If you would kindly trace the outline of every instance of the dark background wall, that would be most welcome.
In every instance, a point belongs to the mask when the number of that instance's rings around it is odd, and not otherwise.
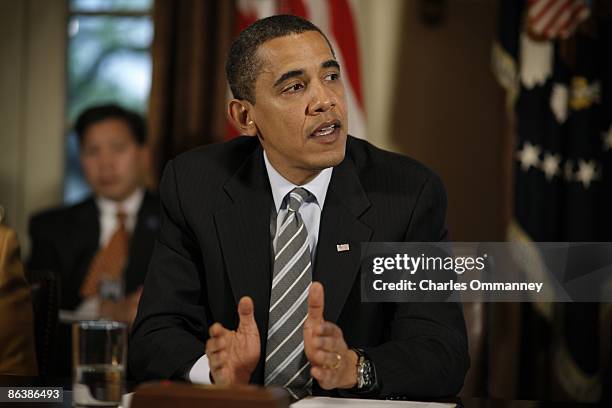
[[[400,151],[425,163],[440,175],[446,186],[449,200],[448,223],[452,239],[456,241],[503,240],[509,211],[510,195],[508,171],[510,158],[507,150],[509,142],[503,92],[495,80],[491,68],[491,49],[496,33],[497,1],[485,0],[451,0],[444,3],[440,22],[431,26],[423,21],[423,1],[406,1],[402,20],[399,62],[397,74],[391,141]]]

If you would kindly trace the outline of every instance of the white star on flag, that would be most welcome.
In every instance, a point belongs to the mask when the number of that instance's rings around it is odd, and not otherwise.
[[[557,154],[552,154],[546,151],[544,159],[542,162],[541,167],[542,170],[545,174],[547,181],[550,181],[553,177],[559,173],[559,166],[561,161],[561,157]]]
[[[579,161],[579,168],[576,174],[576,180],[582,183],[586,190],[590,187],[591,182],[597,179],[597,164],[594,160],[590,160],[586,161],[581,159]]]
[[[550,107],[558,123],[563,123],[567,120],[568,105],[569,95],[569,91],[568,87],[563,84],[555,83],[552,90],[550,101]]]
[[[604,151],[612,150],[612,124],[611,124],[608,130],[604,132],[602,132],[603,148]]]
[[[517,157],[521,164],[521,169],[524,171],[528,171],[530,167],[538,167],[540,161],[539,156],[541,148],[533,145],[529,142],[524,142],[523,149],[517,152]]]

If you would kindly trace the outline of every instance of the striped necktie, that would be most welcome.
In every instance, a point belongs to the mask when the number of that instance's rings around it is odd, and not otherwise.
[[[311,385],[310,366],[304,352],[303,327],[307,314],[307,297],[312,278],[311,254],[308,242],[308,232],[299,212],[300,206],[311,196],[308,191],[302,188],[295,188],[288,195],[287,213],[276,234],[277,240],[275,251],[273,277],[270,301],[269,319],[264,379],[266,385],[281,385],[296,399],[306,396]]]
[[[98,251],[91,263],[87,274],[80,289],[81,297],[85,299],[99,294],[100,286],[103,280],[122,280],[124,269],[127,263],[129,247],[129,236],[126,226],[126,214],[119,209],[116,215],[117,219],[117,228],[106,246]]]

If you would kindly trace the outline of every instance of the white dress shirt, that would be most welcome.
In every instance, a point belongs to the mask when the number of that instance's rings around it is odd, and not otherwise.
[[[313,264],[317,245],[321,214],[324,204],[333,169],[332,167],[324,169],[312,180],[302,186],[298,186],[285,179],[270,163],[264,150],[263,154],[274,202],[274,207],[272,211],[271,232],[272,242],[275,250],[277,240],[276,231],[280,226],[288,210],[286,197],[290,191],[297,187],[302,187],[311,193],[311,198],[304,203],[299,210],[308,233],[308,238]],[[188,378],[192,383],[210,384],[210,369],[207,356],[203,355],[196,362],[189,371]]]
[[[126,215],[125,225],[128,232],[132,233],[135,227],[139,211],[144,195],[144,189],[137,189],[123,201],[119,202],[100,197],[96,198],[96,202],[99,212],[99,221],[100,229],[99,248],[105,247],[118,227],[118,222],[117,215],[120,210]]]

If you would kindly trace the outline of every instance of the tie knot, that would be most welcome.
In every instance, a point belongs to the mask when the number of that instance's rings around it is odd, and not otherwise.
[[[311,195],[306,189],[302,188],[294,188],[289,194],[288,203],[287,207],[289,211],[297,212],[301,206],[307,199]]]
[[[118,224],[121,226],[125,226],[127,215],[122,209],[119,209],[116,214]]]

